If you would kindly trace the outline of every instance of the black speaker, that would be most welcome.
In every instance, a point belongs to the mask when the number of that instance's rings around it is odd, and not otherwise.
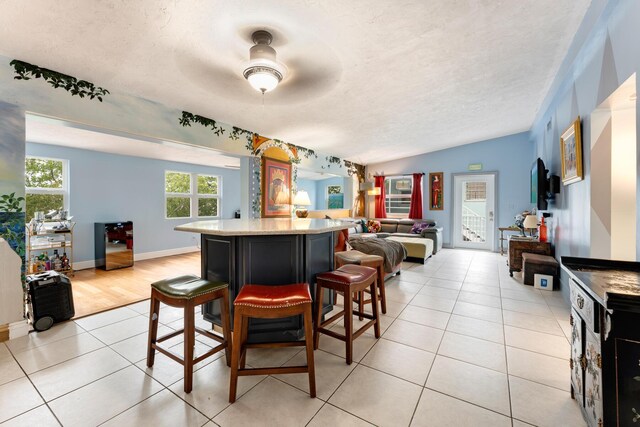
[[[54,271],[48,271],[48,272],[27,276],[26,280],[27,282],[29,298],[28,305],[28,314],[31,319],[35,330],[42,331],[49,329],[54,323],[70,319],[75,315],[73,300],[71,283],[67,276]]]
[[[560,193],[560,177],[557,175],[550,175],[549,182],[549,193],[553,194],[557,194]]]

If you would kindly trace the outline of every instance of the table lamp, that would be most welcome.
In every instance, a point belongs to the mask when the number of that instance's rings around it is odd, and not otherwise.
[[[299,190],[294,197],[293,204],[296,206],[300,206],[302,207],[295,210],[296,216],[299,218],[306,218],[308,215],[308,211],[306,207],[311,205],[311,201],[307,192],[303,190]]]
[[[523,228],[528,229],[537,229],[538,224],[538,220],[536,215],[527,215],[523,223]]]

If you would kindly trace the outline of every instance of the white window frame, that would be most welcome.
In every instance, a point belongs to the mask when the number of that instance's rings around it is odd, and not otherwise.
[[[25,194],[38,194],[59,195],[63,195],[63,209],[69,211],[69,169],[69,163],[68,159],[62,159],[39,156],[27,155],[25,159],[33,159],[53,161],[57,161],[62,163],[62,188],[58,189],[37,187],[25,187]],[[25,177],[27,172],[25,167]]]
[[[197,215],[197,218],[221,218],[221,206],[222,200],[221,196],[222,192],[222,177],[219,175],[198,173],[194,173],[192,176],[192,185],[195,197],[193,203],[192,212],[198,213],[198,203],[199,199],[217,199],[217,216],[201,216]],[[217,194],[199,194],[197,188],[197,180],[198,176],[215,177],[217,180]]]
[[[385,189],[385,208],[386,214],[388,218],[408,218],[410,212],[404,213],[390,213],[387,209],[387,199],[404,199],[408,197],[410,203],[411,196],[411,192],[408,195],[396,195],[387,193],[386,188],[387,180],[396,179],[405,179],[409,180],[410,186],[411,191],[412,192],[413,181],[411,175],[391,175],[389,176],[385,176],[385,183],[384,181]]]
[[[213,219],[221,217],[222,207],[222,178],[220,175],[201,173],[197,173],[173,170],[165,170],[163,186],[164,190],[164,215],[166,220],[197,218]],[[189,183],[190,183],[189,193],[182,193],[166,192],[166,181],[168,173],[175,173],[189,175],[190,179]],[[177,197],[191,200],[189,204],[190,208],[189,216],[181,217],[167,217],[167,197]],[[218,185],[218,191],[216,195],[208,194],[199,194],[197,189],[198,187],[198,176],[217,177]],[[218,216],[198,216],[198,201],[205,198],[212,198],[218,200],[217,207]]]

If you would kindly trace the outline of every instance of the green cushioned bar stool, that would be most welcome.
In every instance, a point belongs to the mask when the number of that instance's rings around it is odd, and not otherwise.
[[[149,326],[147,362],[148,368],[154,365],[155,349],[184,366],[184,393],[190,393],[192,389],[193,366],[208,357],[224,349],[226,353],[227,366],[231,361],[231,341],[229,337],[230,329],[228,283],[207,281],[194,275],[186,275],[151,283],[151,304]],[[221,336],[195,326],[194,310],[196,306],[218,299],[221,314],[223,335]],[[158,338],[157,334],[160,306],[160,302],[173,307],[184,308],[184,328]],[[195,335],[195,331],[218,342],[221,344],[194,359]],[[157,344],[184,332],[184,358]]]

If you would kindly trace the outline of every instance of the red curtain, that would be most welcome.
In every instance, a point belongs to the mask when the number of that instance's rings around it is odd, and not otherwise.
[[[375,176],[374,181],[375,187],[380,187],[380,195],[375,195],[375,218],[387,218],[386,212],[385,201],[386,196],[385,193],[385,176]]]
[[[422,188],[422,181],[423,173],[414,173],[410,207],[409,218],[414,219],[422,219],[423,215]]]

